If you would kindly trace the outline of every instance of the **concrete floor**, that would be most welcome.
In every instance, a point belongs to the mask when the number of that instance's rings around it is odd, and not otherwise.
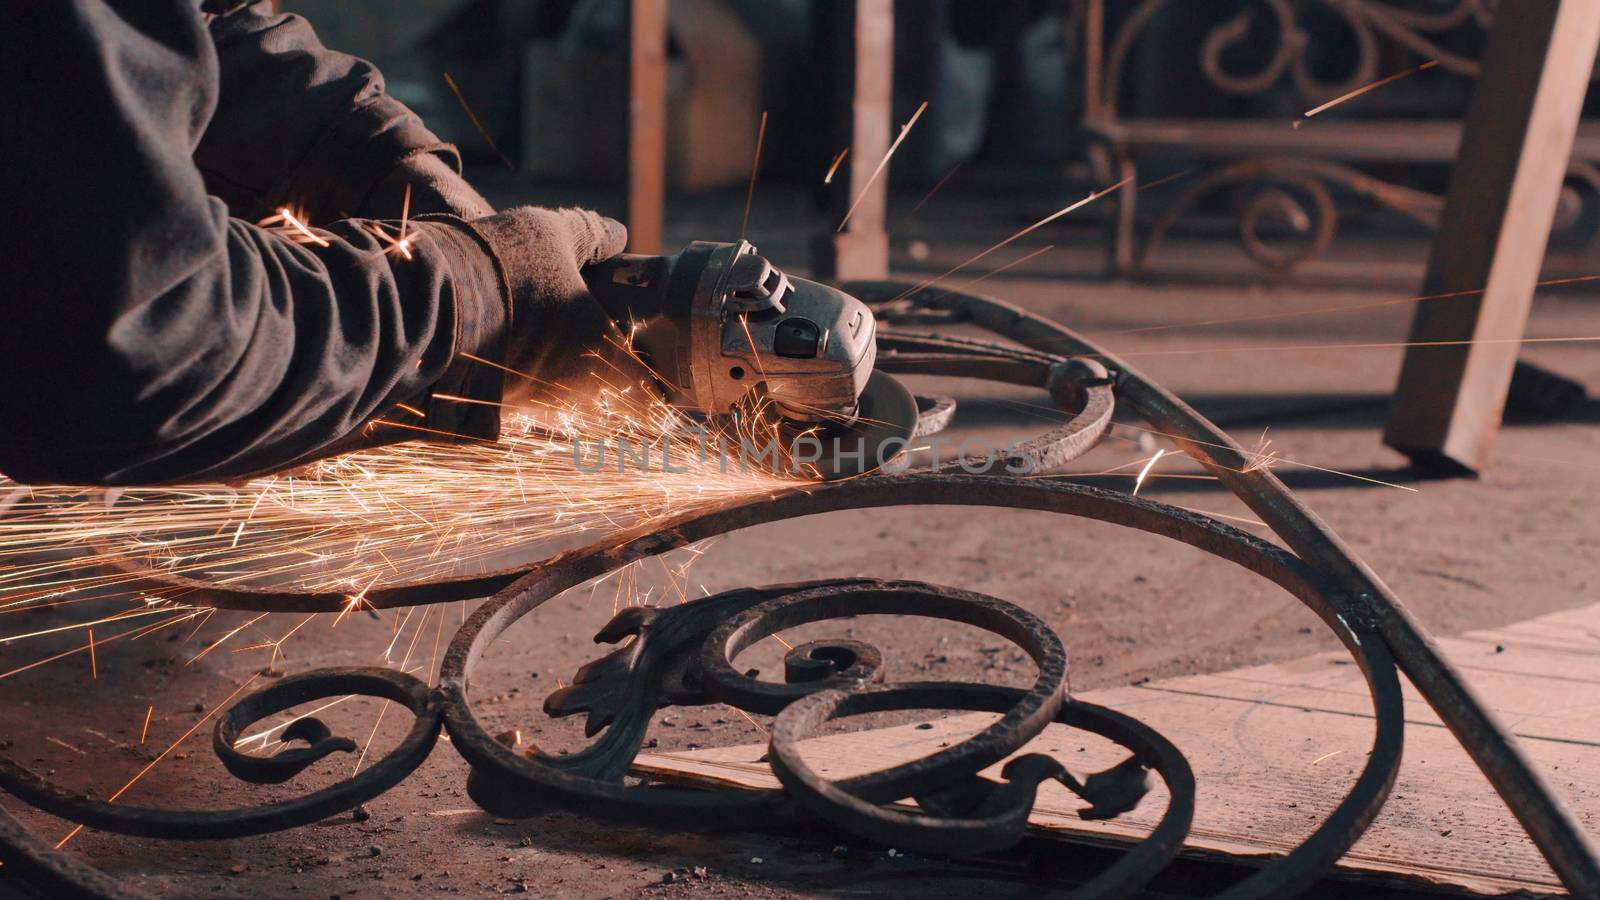
[[[1407,289],[1142,285],[1059,277],[1093,259],[1092,234],[1068,232],[1008,250],[1000,264],[1055,239],[1064,247],[984,283],[983,289],[1097,335],[1250,445],[1267,429],[1284,478],[1438,634],[1488,627],[1595,602],[1600,405],[1591,404],[1576,421],[1509,425],[1498,445],[1494,468],[1478,480],[1419,481],[1378,438],[1400,351],[1271,347],[1403,341],[1411,305],[1128,335],[1119,330],[1405,298]],[[697,836],[619,827],[567,813],[514,822],[479,813],[465,794],[466,766],[444,741],[420,771],[367,806],[368,818],[340,817],[296,831],[243,840],[177,844],[83,831],[69,846],[82,858],[151,893],[168,896],[383,897],[458,894],[789,896],[817,893],[951,895],[1016,888],[1000,871],[963,869],[862,844],[830,830]],[[1291,658],[1335,646],[1297,601],[1197,551],[1109,526],[1003,510],[886,509],[841,513],[759,527],[713,543],[691,571],[692,584],[711,590],[832,575],[903,576],[968,588],[1015,601],[1044,617],[1066,640],[1078,690]],[[193,640],[182,632],[102,649],[97,680],[73,660],[0,681],[0,725],[17,759],[65,783],[106,795],[263,666],[262,652],[219,653],[187,666],[199,643],[247,617],[225,613]],[[546,693],[599,651],[588,638],[612,613],[611,599],[578,591],[517,626],[485,659],[475,690],[483,719],[558,749],[582,745],[577,722],[545,720],[538,710]],[[839,627],[884,648],[891,678],[1025,680],[1030,672],[987,637],[964,629],[868,617]],[[223,807],[294,795],[349,773],[343,756],[281,789],[253,788],[230,779],[211,756],[205,727],[156,766],[124,802],[164,806]],[[287,671],[378,661],[396,626],[388,613],[381,622],[358,617],[334,631],[314,624],[287,649]],[[957,428],[997,439],[1041,430],[1043,398],[1018,390],[959,382],[941,387],[964,401]],[[757,728],[725,707],[671,710],[652,733],[664,749],[759,740]],[[1600,334],[1595,293],[1570,290],[1540,297],[1530,330],[1535,336]],[[936,225],[920,226],[933,255],[919,264],[895,248],[910,277],[943,270],[1016,226],[992,221],[938,240]],[[357,699],[323,714],[336,733],[375,738],[373,754],[399,740],[405,714]],[[1243,507],[1210,481],[1154,478],[1141,493],[1222,515],[1249,517]],[[410,665],[431,666],[437,642],[446,642],[465,611],[452,605],[407,620],[405,635],[419,635]],[[1530,346],[1527,359],[1600,385],[1600,357],[1584,344]],[[768,226],[781,213],[758,206],[751,232],[780,262],[799,259],[806,228]],[[1150,455],[1137,430],[1122,427],[1078,466],[1093,473]],[[5,670],[70,647],[77,637],[0,645]],[[64,835],[71,826],[0,799],[45,837]],[[724,218],[675,225],[679,240],[717,230]],[[47,626],[56,618],[37,612],[8,632]],[[1192,463],[1169,457],[1157,474],[1194,472]],[[1329,474],[1321,469],[1343,470],[1411,489]],[[1093,482],[1127,490],[1132,478],[1121,476]],[[146,745],[137,742],[149,706],[154,707]],[[750,664],[765,667],[776,661],[753,650]]]

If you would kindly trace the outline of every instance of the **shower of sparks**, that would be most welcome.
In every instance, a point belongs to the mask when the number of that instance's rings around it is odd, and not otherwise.
[[[94,628],[94,640],[55,655],[54,660],[181,623],[207,619],[215,610],[184,601],[191,588],[153,585],[149,575],[177,576],[217,587],[248,586],[345,593],[348,602],[331,619],[335,623],[370,606],[370,591],[401,583],[459,576],[508,567],[613,533],[739,500],[774,495],[804,485],[809,479],[747,463],[741,447],[773,438],[759,416],[743,417],[736,434],[709,429],[638,384],[617,384],[598,374],[591,390],[566,392],[577,399],[530,402],[504,412],[500,442],[399,443],[322,460],[301,469],[235,486],[205,485],[101,491],[48,485],[17,489],[0,521],[0,624],[11,613],[48,607],[85,609],[75,621],[22,631],[0,630],[0,644]],[[263,637],[235,650],[270,650],[268,670],[278,662],[282,645],[310,616],[278,638]],[[259,615],[230,630],[195,656],[192,663],[259,623]],[[617,451],[625,444],[632,453],[648,452],[648,465]],[[4,679],[41,661],[1,674]]]
[[[912,116],[902,127],[898,135],[872,173],[859,189],[856,197],[836,229],[837,232],[842,232],[871,187],[884,170],[900,145],[928,106],[928,101],[924,100],[919,106]]]
[[[1311,118],[1325,111],[1399,80],[1440,65],[1440,59],[1432,59],[1410,69],[1399,72],[1353,90],[1304,112],[1301,118],[1294,121],[1292,127],[1298,128]]]
[[[850,147],[846,146],[833,159],[826,172],[823,180],[823,184],[830,184],[837,170],[850,151]]]
[[[757,138],[748,185],[746,202],[740,232],[740,240],[744,240],[747,234],[749,219],[753,203],[754,190],[756,185],[767,123],[768,112],[764,110],[761,115]]]

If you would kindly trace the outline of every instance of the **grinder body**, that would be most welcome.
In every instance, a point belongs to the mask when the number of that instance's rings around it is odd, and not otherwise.
[[[859,300],[825,285],[785,275],[746,243],[696,242],[674,256],[623,255],[583,269],[584,279],[603,307],[632,336],[634,348],[657,375],[671,404],[709,414],[729,414],[755,390],[791,421],[816,421],[854,418],[856,404],[876,361],[875,323],[871,312]]]
[[[882,463],[882,441],[890,437],[908,438],[916,420],[915,400],[891,378],[872,372],[876,359],[876,325],[871,311],[856,298],[826,285],[786,275],[744,241],[724,243],[696,241],[671,257],[625,254],[585,268],[582,274],[593,296],[631,339],[633,350],[653,372],[667,401],[679,408],[709,416],[728,416],[755,410],[773,410],[787,423],[810,429],[837,443],[848,436],[867,446],[863,465],[832,465],[830,447],[818,467],[825,477],[854,474]]]

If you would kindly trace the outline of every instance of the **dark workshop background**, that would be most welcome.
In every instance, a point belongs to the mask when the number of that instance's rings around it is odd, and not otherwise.
[[[1098,225],[1115,214],[1110,202],[1071,217],[1078,257],[1062,263],[1063,274],[1159,274],[1249,281],[1305,274],[1331,281],[1415,283],[1435,225],[1486,32],[1486,4],[1394,0],[1389,19],[1323,2],[1126,3],[1104,0],[903,0],[894,4],[894,124],[904,123],[924,99],[930,106],[890,165],[890,224],[897,268],[923,262],[907,211],[956,168],[949,194],[981,195],[980,210],[944,203],[966,225],[980,218],[1001,232],[1059,207],[1072,192],[1106,186],[1128,170],[1143,184],[1172,174],[1186,177],[1140,195],[1121,240]],[[475,181],[495,202],[576,202],[625,216],[628,2],[615,0],[283,0],[282,7],[310,18],[328,45],[372,60],[384,71],[390,91],[461,148]],[[670,0],[667,93],[667,230],[678,237],[712,208],[742,209],[762,112],[768,113],[756,209],[765,226],[827,230],[828,164],[850,140],[840,129],[837,51],[828,41],[829,22],[850,7],[832,0]],[[1589,262],[1600,222],[1600,132],[1579,136],[1550,247],[1556,273]],[[1297,131],[1288,124],[1317,104],[1430,59],[1441,63],[1358,97]],[[454,96],[443,74],[451,75],[487,134],[487,141]],[[1394,266],[1370,271],[1360,263],[1376,254]],[[1167,126],[1207,122],[1203,136]],[[1200,173],[1217,181],[1188,197]]]

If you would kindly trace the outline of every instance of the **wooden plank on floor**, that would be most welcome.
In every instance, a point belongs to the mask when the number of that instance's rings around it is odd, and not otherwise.
[[[1185,852],[1271,858],[1292,849],[1332,810],[1365,761],[1373,733],[1371,704],[1359,671],[1343,653],[1327,653],[1282,663],[1085,693],[1082,698],[1137,717],[1170,738],[1190,760],[1199,783],[1196,818]],[[1394,794],[1370,830],[1340,864],[1341,874],[1412,881],[1488,894],[1516,891],[1560,893],[1560,883],[1475,766],[1410,685],[1406,684],[1406,749]],[[1480,691],[1524,741],[1529,753],[1596,836],[1600,831],[1600,605],[1439,641],[1448,657],[1462,666]],[[914,758],[978,730],[996,718],[988,714],[963,714],[902,726],[830,735],[806,742],[807,758],[832,777],[846,777]],[[762,788],[777,786],[762,759],[765,745],[738,746],[638,757],[640,773],[693,783]],[[1060,786],[1046,785],[1031,820],[1038,830],[1075,840],[1126,842],[1147,833],[1165,807],[1166,795],[1160,788],[1127,817],[1103,823],[1079,819],[1077,800]],[[1094,771],[1116,763],[1124,752],[1101,739],[1053,726],[1025,749],[1055,755],[1076,771]]]

